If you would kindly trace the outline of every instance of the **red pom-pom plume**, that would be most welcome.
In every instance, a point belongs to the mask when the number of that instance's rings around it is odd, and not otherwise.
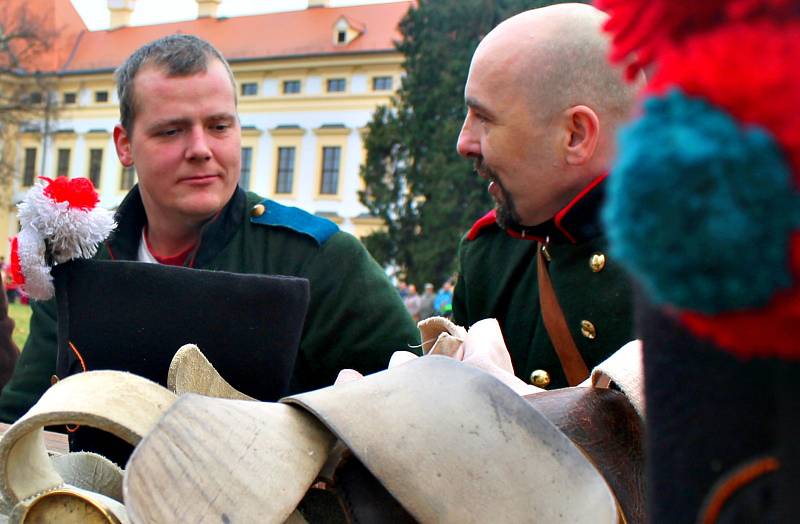
[[[21,267],[19,255],[18,240],[16,236],[11,238],[11,247],[9,271],[11,279],[13,282],[20,285],[25,284],[25,278]]]
[[[58,177],[54,180],[44,177],[40,177],[44,180],[48,182],[48,186],[43,191],[45,195],[57,202],[68,202],[70,208],[83,209],[88,210],[92,209],[97,205],[99,198],[91,181],[86,178],[79,178],[69,179],[65,177]]]
[[[767,17],[777,20],[798,15],[800,8],[795,0],[596,0],[594,4],[610,16],[604,27],[612,36],[611,60],[616,63],[632,61],[626,72],[631,79],[638,70],[658,60],[660,54],[665,47],[681,43],[684,39],[730,22]]]

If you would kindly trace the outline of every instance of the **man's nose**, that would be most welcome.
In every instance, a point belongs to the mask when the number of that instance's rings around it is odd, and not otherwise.
[[[479,141],[471,129],[469,122],[469,117],[466,118],[462,127],[457,142],[457,151],[459,155],[465,158],[472,158],[480,155],[480,145]]]
[[[192,128],[192,129],[189,135],[189,143],[187,144],[186,155],[186,160],[209,160],[211,157],[211,151],[208,143],[208,139],[204,127]]]

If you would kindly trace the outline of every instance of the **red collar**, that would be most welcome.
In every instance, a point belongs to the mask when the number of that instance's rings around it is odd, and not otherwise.
[[[549,236],[551,240],[558,240],[559,236],[573,244],[588,236],[593,236],[591,231],[580,231],[588,224],[590,230],[599,230],[597,216],[604,191],[594,191],[607,177],[607,173],[597,177],[551,219],[537,226],[515,229],[507,228],[506,233],[512,237],[526,240],[545,241]],[[496,224],[496,211],[492,210],[476,221],[467,233],[467,240],[474,241],[483,231]],[[591,192],[593,198],[587,198]]]

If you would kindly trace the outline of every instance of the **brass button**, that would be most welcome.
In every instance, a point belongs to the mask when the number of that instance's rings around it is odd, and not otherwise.
[[[257,204],[252,208],[251,213],[250,213],[252,217],[259,217],[263,215],[266,211],[266,207],[262,204]]]
[[[51,386],[56,384],[59,380],[59,378],[57,375],[53,374],[51,377],[50,382],[51,380]]]
[[[590,258],[589,264],[592,271],[596,273],[601,271],[604,269],[606,261],[604,253],[594,253]]]
[[[550,374],[544,370],[538,369],[531,373],[530,378],[530,383],[535,386],[540,388],[544,388],[548,387],[551,381]]]
[[[592,322],[585,320],[581,320],[581,332],[583,336],[589,339],[596,339],[596,329]]]

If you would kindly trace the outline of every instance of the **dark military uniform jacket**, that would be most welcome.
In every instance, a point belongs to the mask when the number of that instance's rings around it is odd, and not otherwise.
[[[459,273],[453,301],[454,322],[468,327],[481,319],[496,318],[500,325],[518,378],[529,381],[536,370],[539,377],[549,376],[549,388],[568,386],[567,382],[542,320],[537,282],[536,241],[550,241],[546,249],[550,256],[549,269],[551,280],[572,336],[589,370],[633,338],[631,292],[627,278],[620,267],[608,256],[606,241],[599,223],[599,212],[603,198],[604,176],[597,179],[552,219],[538,226],[519,231],[504,231],[497,225],[493,211],[480,219],[462,239],[459,248]]]
[[[365,374],[386,368],[392,352],[419,344],[419,334],[398,295],[379,266],[354,236],[340,231],[334,223],[296,208],[285,206],[239,189],[217,217],[205,225],[200,242],[185,263],[195,268],[244,273],[299,276],[310,280],[310,301],[293,378],[293,389],[300,392],[332,384],[341,368],[353,368]],[[56,364],[57,328],[55,300],[32,304],[30,333],[12,379],[0,395],[0,421],[12,422],[26,412],[49,386]],[[116,216],[118,227],[96,255],[97,259],[136,260],[141,234],[146,218],[138,188],[133,189],[120,206]],[[191,327],[187,327],[187,338],[191,333]]]

